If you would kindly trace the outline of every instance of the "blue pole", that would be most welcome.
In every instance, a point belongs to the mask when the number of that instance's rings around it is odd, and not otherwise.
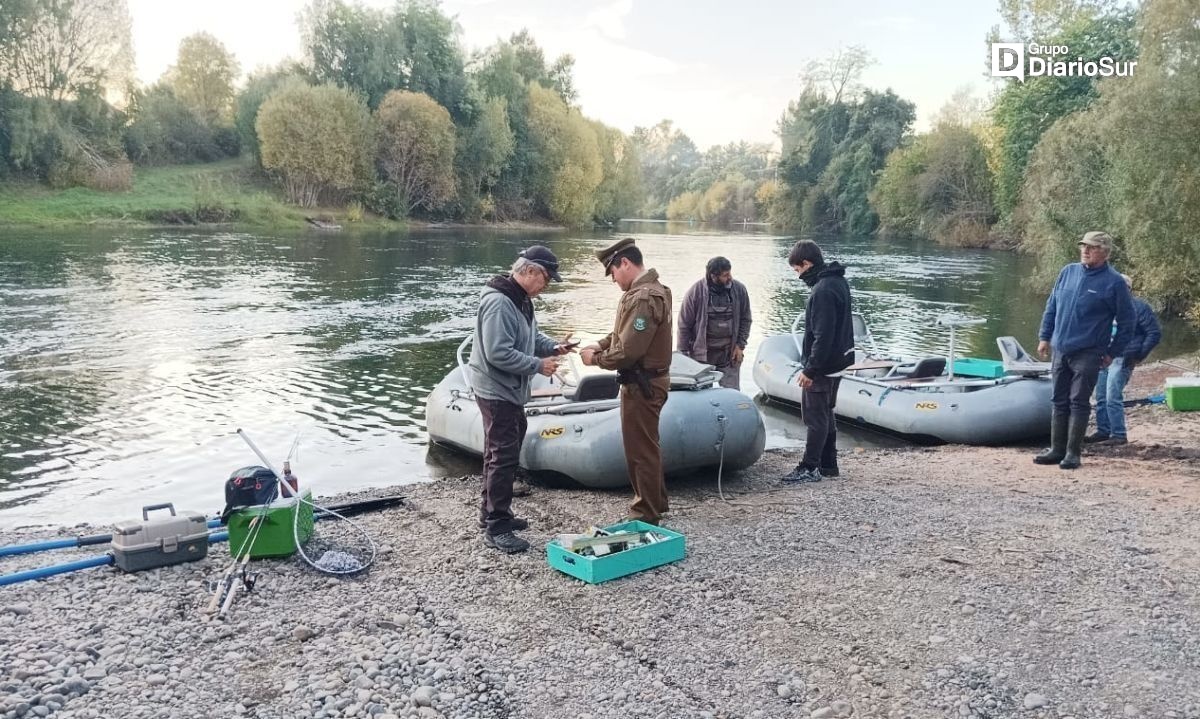
[[[72,548],[100,544],[110,543],[112,535],[108,535],[95,535],[84,537],[79,537],[0,547],[0,557],[20,555],[61,548]],[[220,519],[212,519],[207,521],[206,526],[210,529],[220,526]]]
[[[69,539],[55,540],[19,545],[15,545],[4,547],[0,547],[0,557],[17,555],[36,552],[53,549],[75,547],[79,546],[77,537]]]
[[[25,581],[44,578],[55,575],[93,567],[110,565],[114,561],[112,555],[104,554],[83,560],[17,572],[5,575],[0,575],[0,586],[9,585]]]
[[[105,554],[73,562],[32,569],[0,576],[0,587],[25,581],[45,578],[51,576],[94,567],[111,565],[114,560],[112,554]],[[228,540],[228,531],[209,533],[208,540],[210,544]]]

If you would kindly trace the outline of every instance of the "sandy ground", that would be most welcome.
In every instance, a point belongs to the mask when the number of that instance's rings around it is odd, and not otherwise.
[[[532,552],[506,557],[484,547],[474,523],[479,478],[470,476],[406,488],[410,505],[361,518],[385,549],[367,576],[346,580],[318,578],[296,560],[258,562],[261,580],[224,623],[203,618],[204,588],[229,562],[221,544],[204,561],[136,575],[96,569],[0,589],[0,716],[495,717],[1179,717],[1200,718],[1200,412],[1176,413],[1156,404],[1129,410],[1130,445],[1089,450],[1077,472],[1032,464],[1034,449],[945,447],[855,451],[843,458],[843,478],[792,488],[777,481],[798,460],[794,452],[769,452],[754,468],[723,479],[724,502],[712,475],[673,484],[668,526],[687,535],[688,557],[678,563],[593,587],[548,568],[543,547],[552,536],[622,516],[627,495],[522,483],[515,509],[531,521]],[[82,550],[0,560],[0,573],[96,552]],[[1128,397],[1159,385],[1168,368],[1140,368]],[[55,534],[43,529],[0,533],[0,545]]]

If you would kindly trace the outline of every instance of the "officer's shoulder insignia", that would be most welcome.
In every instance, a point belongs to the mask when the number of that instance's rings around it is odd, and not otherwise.
[[[647,325],[645,317],[637,317],[634,321],[633,326],[635,330],[640,332],[645,330]]]

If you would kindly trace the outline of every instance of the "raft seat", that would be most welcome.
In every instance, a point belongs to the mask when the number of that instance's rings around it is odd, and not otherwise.
[[[571,401],[581,402],[618,399],[620,386],[617,382],[618,374],[610,372],[583,375],[572,393],[568,394],[564,393]]]
[[[895,367],[885,379],[900,379],[913,380],[933,378],[941,376],[945,371],[947,362],[945,358],[939,357],[928,357],[920,360],[913,365],[900,365]]]

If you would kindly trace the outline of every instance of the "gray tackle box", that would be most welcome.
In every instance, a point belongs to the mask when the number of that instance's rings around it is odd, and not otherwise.
[[[114,527],[111,545],[115,563],[121,570],[133,572],[202,559],[206,556],[209,547],[207,520],[203,514],[191,510],[177,514],[172,503],[143,507],[141,520],[130,520],[117,523]],[[149,520],[149,512],[161,509],[170,509],[170,516]]]

